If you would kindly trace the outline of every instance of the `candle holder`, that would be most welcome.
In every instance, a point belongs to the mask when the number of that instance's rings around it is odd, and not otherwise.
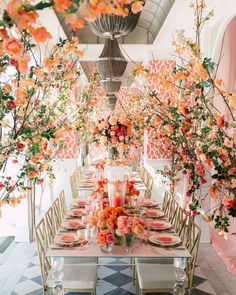
[[[114,181],[108,181],[108,188],[109,206],[112,207],[123,207],[125,204],[126,183],[126,181],[112,180]]]

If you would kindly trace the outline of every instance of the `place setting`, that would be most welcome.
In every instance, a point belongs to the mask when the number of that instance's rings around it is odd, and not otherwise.
[[[71,209],[68,213],[66,217],[67,219],[71,219],[77,217],[75,218],[80,218],[84,215],[86,215],[86,210],[81,208],[77,208],[79,209]]]
[[[145,212],[146,217],[149,218],[160,218],[165,216],[163,215],[165,215],[163,211],[156,209],[147,209]]]
[[[182,242],[181,238],[175,235],[166,233],[162,233],[158,234],[151,234],[148,238],[148,240],[150,243],[160,247],[175,247],[180,246]]]
[[[148,208],[153,208],[151,207],[159,208],[159,206],[158,202],[155,201],[151,199],[142,199],[142,206]]]
[[[52,245],[51,244],[50,249],[54,249],[55,250],[59,249],[64,249],[68,250],[71,249],[75,249],[87,244],[87,241],[84,239],[77,236],[79,235],[75,234],[57,234]]]
[[[85,228],[85,224],[79,219],[77,220],[68,220],[63,222],[61,226],[61,230],[71,231],[75,231],[79,229],[83,229]]]

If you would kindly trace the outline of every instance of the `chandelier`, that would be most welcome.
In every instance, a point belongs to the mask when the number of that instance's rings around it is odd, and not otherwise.
[[[119,46],[117,39],[106,39],[105,42],[103,50],[97,61],[95,62],[99,74],[102,79],[120,79],[124,73],[127,65],[127,62],[122,53]]]
[[[130,5],[127,5],[128,13],[128,15],[124,17],[119,15],[109,14],[101,14],[101,16],[97,17],[96,20],[92,21],[89,22],[89,25],[94,34],[104,38],[108,38],[112,39],[127,35],[133,31],[137,24],[140,16],[140,12],[136,14],[132,13]]]

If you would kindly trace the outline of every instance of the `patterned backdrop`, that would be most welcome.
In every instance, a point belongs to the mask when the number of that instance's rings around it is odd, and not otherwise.
[[[147,131],[147,140],[145,149],[147,154],[145,156],[150,159],[163,159],[169,158],[169,154],[166,151],[166,149],[163,143],[158,142],[157,138],[156,140],[156,136],[155,131],[151,129]],[[172,70],[176,63],[172,60],[151,60],[153,61],[149,61],[148,68],[150,72],[158,74],[160,73],[165,74],[168,78],[168,76]],[[159,98],[161,98],[161,100],[166,100],[168,96],[168,90],[164,91],[159,89],[155,86],[157,85],[152,85],[152,83],[149,83],[149,87],[153,90],[156,90],[159,94]]]

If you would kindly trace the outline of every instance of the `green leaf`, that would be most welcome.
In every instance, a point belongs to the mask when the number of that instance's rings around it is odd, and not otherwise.
[[[46,8],[52,7],[55,4],[51,1],[48,2],[42,1],[40,2],[33,6],[34,5],[26,5],[25,8],[27,11],[36,10],[42,10]]]

